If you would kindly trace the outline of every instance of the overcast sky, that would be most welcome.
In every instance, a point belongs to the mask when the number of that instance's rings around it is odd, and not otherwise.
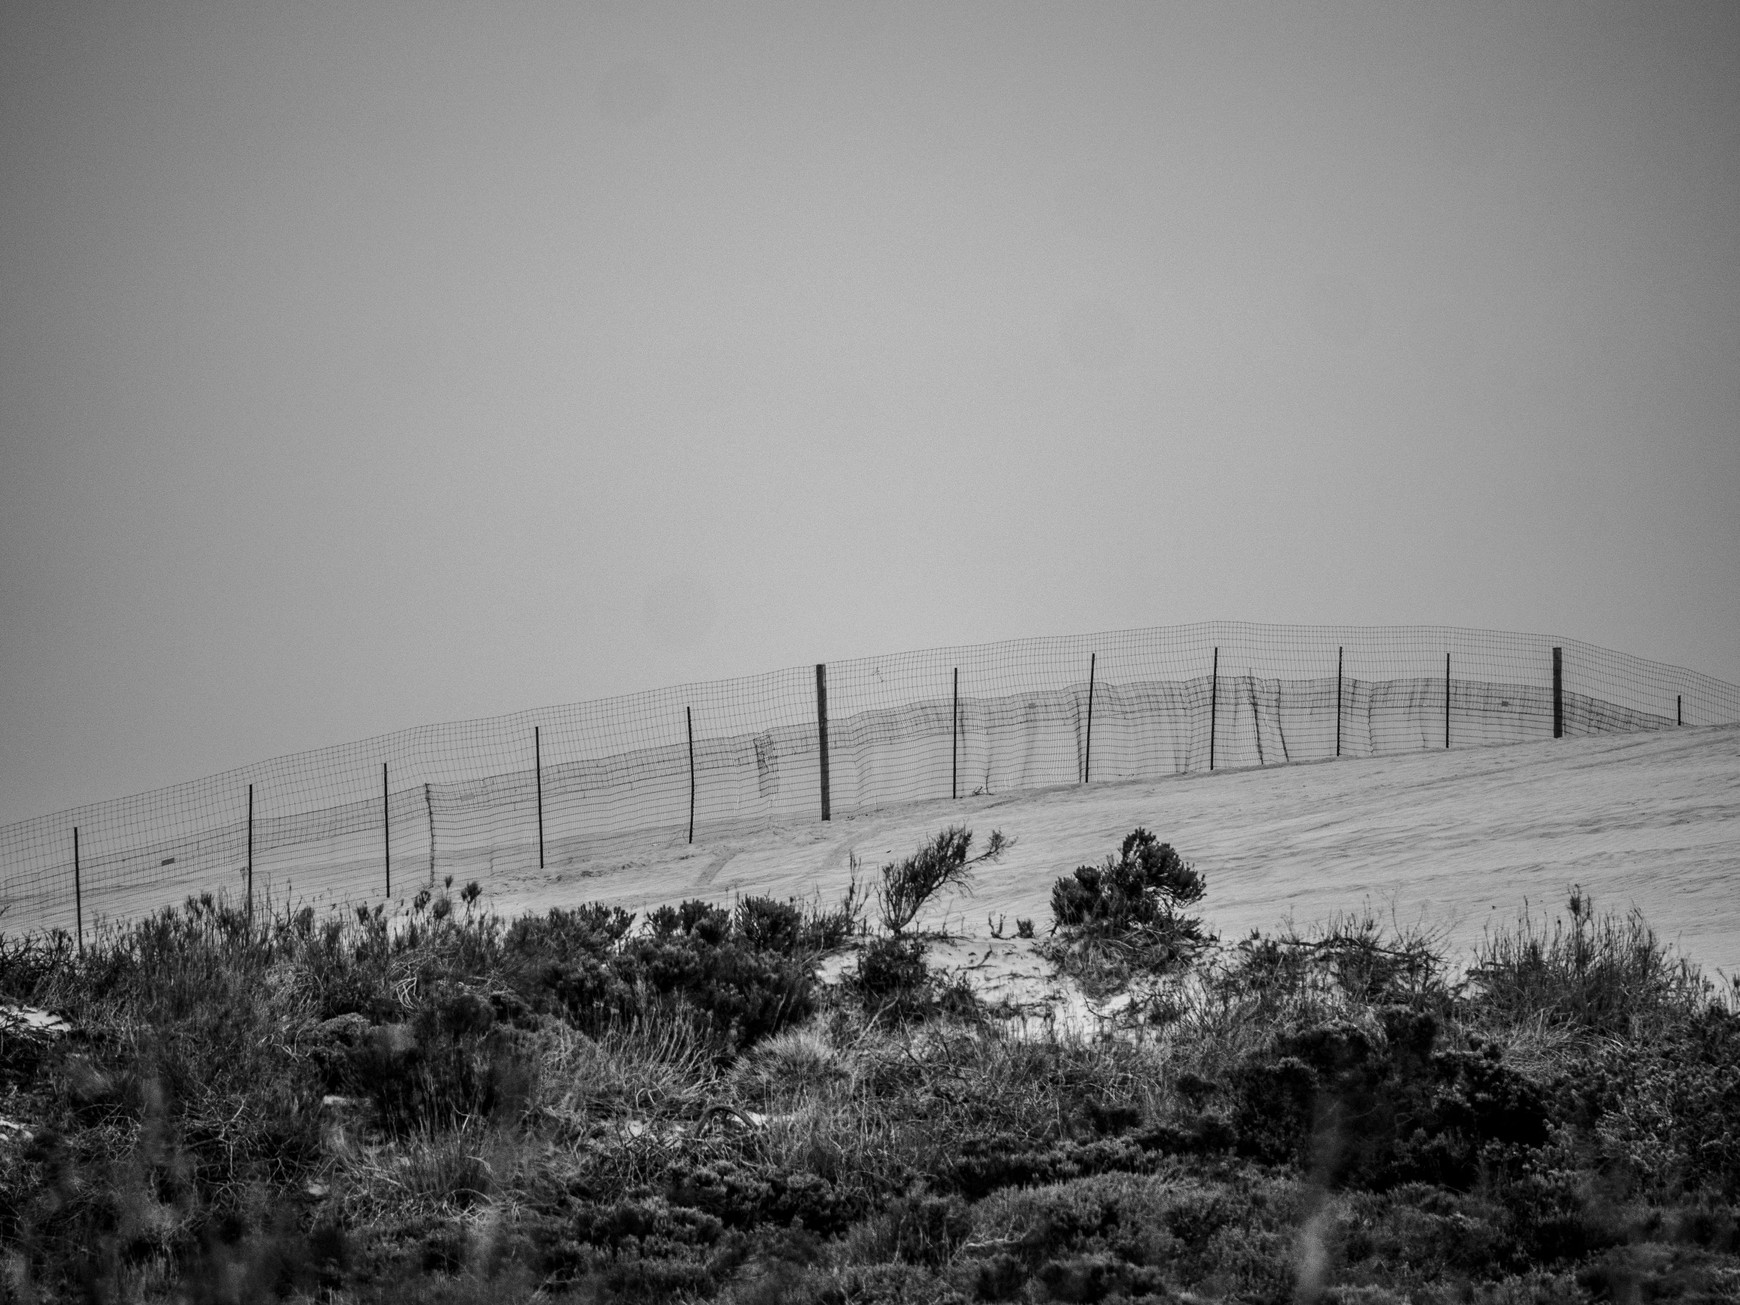
[[[1453,624],[1556,633],[1740,679],[1740,5],[922,5],[96,4],[0,2],[0,822],[146,789],[282,753],[426,723],[909,647],[1203,620]]]

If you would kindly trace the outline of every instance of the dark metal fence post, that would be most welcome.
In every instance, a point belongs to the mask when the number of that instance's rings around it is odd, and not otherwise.
[[[387,763],[383,762],[381,766],[383,802],[383,841],[386,889],[386,896],[389,900],[391,896],[390,829],[390,800],[388,786],[388,770]]]
[[[831,820],[829,754],[826,673],[825,663],[817,663],[816,668],[816,681],[821,819],[825,822]]]
[[[1091,775],[1091,748],[1097,653],[1090,653],[1090,674],[1082,783],[1088,783]]]
[[[1450,740],[1451,687],[1450,674],[1450,654],[1446,652],[1446,687],[1444,724],[1445,728],[1445,748],[1449,749],[1451,745]]]
[[[692,707],[685,707],[687,730],[690,786],[688,842],[693,844],[696,796],[696,783],[692,715]]]
[[[251,782],[248,786],[247,815],[247,899],[246,904],[247,918],[251,926],[253,915],[253,877],[254,811],[254,786]]]
[[[1211,716],[1209,768],[1211,772],[1215,769],[1216,726],[1218,694],[1218,647],[1215,647],[1211,672]]]
[[[1681,695],[1676,695],[1676,724],[1683,727],[1683,694]]]
[[[429,834],[429,888],[433,889],[435,882],[435,828],[433,815],[431,783],[425,782],[425,796],[427,819]]]
[[[951,799],[958,799],[958,753],[959,731],[959,670],[957,666],[953,672],[953,691],[951,715]]]
[[[1336,714],[1336,746],[1335,755],[1339,758],[1342,752],[1343,679],[1343,668],[1344,646],[1338,646]]]
[[[75,913],[78,950],[82,957],[83,951],[82,909],[82,895],[79,841],[79,830],[76,825],[73,829],[73,851],[75,886]]]
[[[1553,735],[1555,739],[1563,737],[1563,686],[1562,647],[1555,646],[1552,650],[1553,697]]]
[[[534,725],[534,763],[536,790],[537,823],[540,870],[545,868],[544,822],[541,777],[541,753],[540,728]]]

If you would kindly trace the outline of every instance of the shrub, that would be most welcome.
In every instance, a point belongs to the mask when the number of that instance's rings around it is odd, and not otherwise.
[[[503,941],[504,950],[509,954],[541,957],[583,955],[602,957],[612,952],[629,932],[635,917],[621,908],[590,903],[575,909],[552,908],[542,917],[522,916],[509,926]]]
[[[1603,1044],[1562,1073],[1561,1089],[1565,1111],[1588,1138],[1611,1175],[1657,1199],[1680,1199],[1688,1195],[1711,1194],[1730,1200],[1740,1198],[1740,1016],[1711,1005],[1700,1016],[1667,1023],[1648,1037]]]
[[[751,948],[745,941],[722,932],[715,935],[712,917],[700,919],[692,932],[655,934],[635,938],[626,946],[622,961],[637,981],[636,994],[644,991],[690,1008],[730,1051],[736,1052],[807,1017],[813,1008],[814,970],[809,960]],[[637,995],[636,1003],[644,1009],[646,1002]]]
[[[883,866],[878,896],[882,922],[889,933],[900,934],[911,924],[924,905],[945,888],[961,888],[970,882],[972,866],[997,860],[1013,843],[994,830],[983,853],[969,858],[972,833],[963,826],[949,826],[905,859]]]
[[[1538,1019],[1598,1035],[1623,1036],[1634,1032],[1640,1021],[1691,1014],[1711,1000],[1713,988],[1689,961],[1672,956],[1635,909],[1622,918],[1595,912],[1593,899],[1574,887],[1568,902],[1570,922],[1556,916],[1550,932],[1525,915],[1516,927],[1484,937],[1469,973],[1475,1015],[1513,1026]]]
[[[1211,977],[1212,986],[1221,995],[1246,1005],[1249,1018],[1265,1021],[1312,1002],[1341,1008],[1401,1005],[1447,1012],[1451,997],[1438,938],[1405,927],[1390,933],[1369,910],[1333,916],[1327,924],[1304,935],[1290,929],[1279,935],[1254,934],[1240,941]]]
[[[1347,1020],[1334,1020],[1282,1035],[1267,1049],[1248,1055],[1232,1076],[1236,1103],[1233,1119],[1241,1151],[1264,1160],[1286,1162],[1314,1171],[1321,1181],[1382,1187],[1415,1178],[1466,1191],[1483,1167],[1543,1146],[1548,1138],[1549,1102],[1542,1089],[1502,1064],[1497,1047],[1435,1051],[1439,1027],[1433,1015],[1390,1006],[1379,1013],[1381,1028],[1374,1031]]]
[[[804,920],[799,910],[792,904],[779,902],[771,898],[751,896],[743,899],[738,903],[734,925],[737,936],[751,949],[774,952],[788,956],[796,955],[805,945]]]
[[[924,988],[930,977],[923,943],[919,939],[897,935],[872,939],[859,951],[856,982],[867,1006],[874,1006],[918,993]]]
[[[1202,876],[1180,858],[1170,844],[1162,844],[1145,829],[1137,828],[1123,840],[1119,854],[1099,866],[1084,866],[1054,882],[1051,900],[1056,938],[1043,945],[1042,952],[1092,993],[1122,989],[1136,972],[1162,976],[1192,962],[1212,940],[1202,929],[1200,918],[1183,914],[1181,908],[1199,901],[1206,888]]]
[[[1116,936],[1140,929],[1160,930],[1183,936],[1199,936],[1200,920],[1179,916],[1178,909],[1197,902],[1207,888],[1201,875],[1181,859],[1170,844],[1162,844],[1144,828],[1137,828],[1123,840],[1118,857],[1108,856],[1104,866],[1083,866],[1055,882],[1051,900],[1055,924],[1061,928],[1093,928]]]

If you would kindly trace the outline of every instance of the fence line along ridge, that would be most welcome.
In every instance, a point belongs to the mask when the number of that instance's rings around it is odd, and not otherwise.
[[[407,730],[283,757],[133,796],[0,827],[0,920],[9,930],[62,929],[80,935],[91,921],[129,919],[201,891],[251,895],[261,877],[309,901],[408,896],[446,873],[465,880],[584,863],[620,840],[705,840],[780,824],[821,821],[905,801],[1158,777],[1178,773],[1740,721],[1740,688],[1698,673],[1553,636],[1438,627],[1320,627],[1214,623],[1017,640],[846,660]]]

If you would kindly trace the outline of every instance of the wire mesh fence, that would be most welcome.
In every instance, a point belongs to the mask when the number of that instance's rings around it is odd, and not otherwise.
[[[1551,636],[1433,627],[1314,627],[1216,623],[1033,639],[871,657],[414,729],[266,761],[207,778],[0,827],[0,926],[13,933],[127,920],[201,891],[240,894],[269,881],[276,897],[313,903],[405,897],[446,876],[480,880],[607,859],[614,844],[710,839],[916,800],[1328,759],[1740,721],[1740,688],[1694,672]]]

